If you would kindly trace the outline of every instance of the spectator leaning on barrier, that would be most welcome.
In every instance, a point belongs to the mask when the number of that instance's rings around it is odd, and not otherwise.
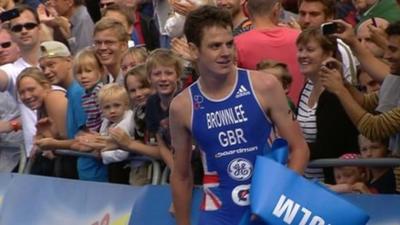
[[[109,130],[118,127],[121,129],[131,137],[134,137],[134,127],[133,112],[129,108],[129,98],[127,93],[123,86],[114,83],[112,84],[108,84],[103,87],[98,94],[98,98],[102,115],[104,116],[100,131],[100,135],[105,136],[110,136]],[[130,152],[116,148],[106,151],[101,151],[101,157],[104,164],[108,165],[108,170],[109,182],[114,183],[129,184],[129,175],[130,171],[128,159],[129,153]]]
[[[374,192],[384,194],[393,194],[397,193],[396,190],[396,181],[394,173],[392,168],[382,167],[374,167],[369,169],[368,167],[369,175],[366,186]],[[389,152],[387,146],[388,148],[388,140],[376,141],[372,141],[361,135],[359,137],[360,152],[362,158],[383,158],[388,157]],[[360,189],[363,189],[364,185],[360,185]]]
[[[66,136],[64,139],[46,138],[35,142],[42,149],[72,149],[73,147],[75,136],[78,132],[85,124],[86,115],[82,107],[82,95],[85,93],[83,89],[74,78],[72,68],[72,57],[70,52],[64,44],[54,41],[49,41],[41,43],[41,54],[39,62],[44,75],[52,85],[58,85],[66,90],[66,96],[68,100],[66,120]],[[59,176],[70,178],[77,178],[76,165],[76,158],[69,156],[60,156],[58,160],[62,168],[62,174]]]
[[[27,6],[21,5],[16,6],[16,7],[20,14],[20,16],[10,21],[9,25],[13,40],[16,42],[20,50],[21,57],[13,63],[7,64],[0,67],[0,91],[7,91],[17,100],[21,114],[21,119],[23,130],[25,149],[29,158],[30,152],[33,146],[33,137],[36,132],[35,123],[36,125],[36,113],[27,107],[18,100],[17,92],[15,84],[16,80],[20,73],[24,68],[38,65],[38,62],[40,50],[40,38],[41,40],[40,32],[41,30],[37,12]]]
[[[67,100],[65,96],[65,90],[56,87],[52,87],[50,83],[43,74],[37,67],[28,67],[21,72],[16,82],[18,93],[22,102],[31,109],[37,111],[38,122],[36,125],[37,129],[35,137],[35,140],[39,140],[43,138],[49,138],[62,139],[66,137],[65,122],[66,122]],[[40,151],[43,149],[34,148],[34,153],[42,153],[40,154],[35,154],[32,158],[34,161],[30,172],[33,174],[53,176],[58,175],[58,171],[55,170],[54,162],[55,156],[52,151]]]
[[[85,93],[82,97],[82,107],[86,114],[86,120],[84,126],[80,129],[85,132],[77,137],[77,142],[81,139],[87,139],[84,135],[95,133],[97,134],[100,130],[103,118],[101,112],[98,98],[98,94],[104,85],[102,81],[104,76],[105,72],[100,60],[97,56],[95,50],[91,48],[87,48],[80,51],[75,58],[73,65],[75,77],[85,90]],[[92,157],[78,157],[78,170],[79,178],[83,180],[99,181],[108,182],[108,174],[107,167],[102,163],[100,159]]]

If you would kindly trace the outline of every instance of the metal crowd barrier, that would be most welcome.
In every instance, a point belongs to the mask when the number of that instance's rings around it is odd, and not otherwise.
[[[0,142],[0,149],[10,149],[18,150],[20,153],[20,157],[18,167],[18,173],[23,173],[25,167],[27,162],[26,152],[23,144],[21,143],[12,143]]]
[[[395,167],[400,166],[400,158],[369,158],[367,159],[320,159],[314,160],[309,163],[309,167],[315,168],[328,167],[332,167],[353,166],[374,167]]]
[[[152,159],[148,157],[140,156],[134,156],[129,158],[125,161],[137,160],[151,162],[152,168],[151,173],[152,171],[152,185],[156,185],[160,184],[161,178],[161,167],[160,163],[156,160]],[[79,157],[86,157],[97,158],[97,155],[93,153],[85,152],[81,152],[65,149],[58,149],[53,151],[56,155],[68,156]],[[24,173],[29,173],[35,160],[29,159],[24,171]],[[41,152],[37,153],[41,155]]]

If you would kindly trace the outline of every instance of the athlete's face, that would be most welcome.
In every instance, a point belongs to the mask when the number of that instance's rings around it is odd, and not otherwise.
[[[231,73],[234,64],[234,44],[231,27],[222,28],[222,27],[213,26],[204,28],[203,35],[199,48],[192,43],[189,44],[195,55],[200,70],[208,73],[215,74],[223,74],[225,75]]]

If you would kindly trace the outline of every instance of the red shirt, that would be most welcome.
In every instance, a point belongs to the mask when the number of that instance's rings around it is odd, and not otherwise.
[[[293,102],[298,102],[299,95],[304,83],[304,77],[300,72],[299,66],[297,60],[297,53],[296,40],[300,32],[300,31],[294,29],[283,27],[275,27],[277,28],[265,29],[254,29],[236,36],[234,40],[236,44],[238,67],[255,70],[257,64],[262,60],[272,60],[281,62],[287,64],[289,71],[292,76],[293,81],[290,88],[289,95]]]

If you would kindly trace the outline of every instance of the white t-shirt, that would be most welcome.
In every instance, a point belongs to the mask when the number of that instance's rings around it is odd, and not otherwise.
[[[7,90],[11,95],[11,96],[15,98],[18,103],[19,109],[20,109],[21,117],[23,132],[25,148],[28,157],[29,156],[33,146],[33,138],[36,133],[36,128],[35,126],[37,121],[37,117],[36,112],[32,110],[23,104],[19,98],[17,94],[16,86],[16,82],[17,78],[22,70],[28,67],[33,67],[22,58],[19,58],[18,60],[13,63],[6,64],[0,67],[0,69],[4,71],[7,74],[9,82],[8,83]]]
[[[134,135],[134,123],[133,114],[132,110],[127,110],[124,114],[122,120],[118,123],[114,124],[110,124],[110,122],[108,119],[104,118],[100,129],[100,134],[106,136],[108,135],[108,130],[109,128],[118,127],[122,129],[125,132],[131,137],[135,136]],[[110,163],[123,161],[127,159],[129,155],[129,152],[122,150],[118,149],[116,150],[109,151],[103,152],[101,152],[102,160],[104,164],[108,164]]]

